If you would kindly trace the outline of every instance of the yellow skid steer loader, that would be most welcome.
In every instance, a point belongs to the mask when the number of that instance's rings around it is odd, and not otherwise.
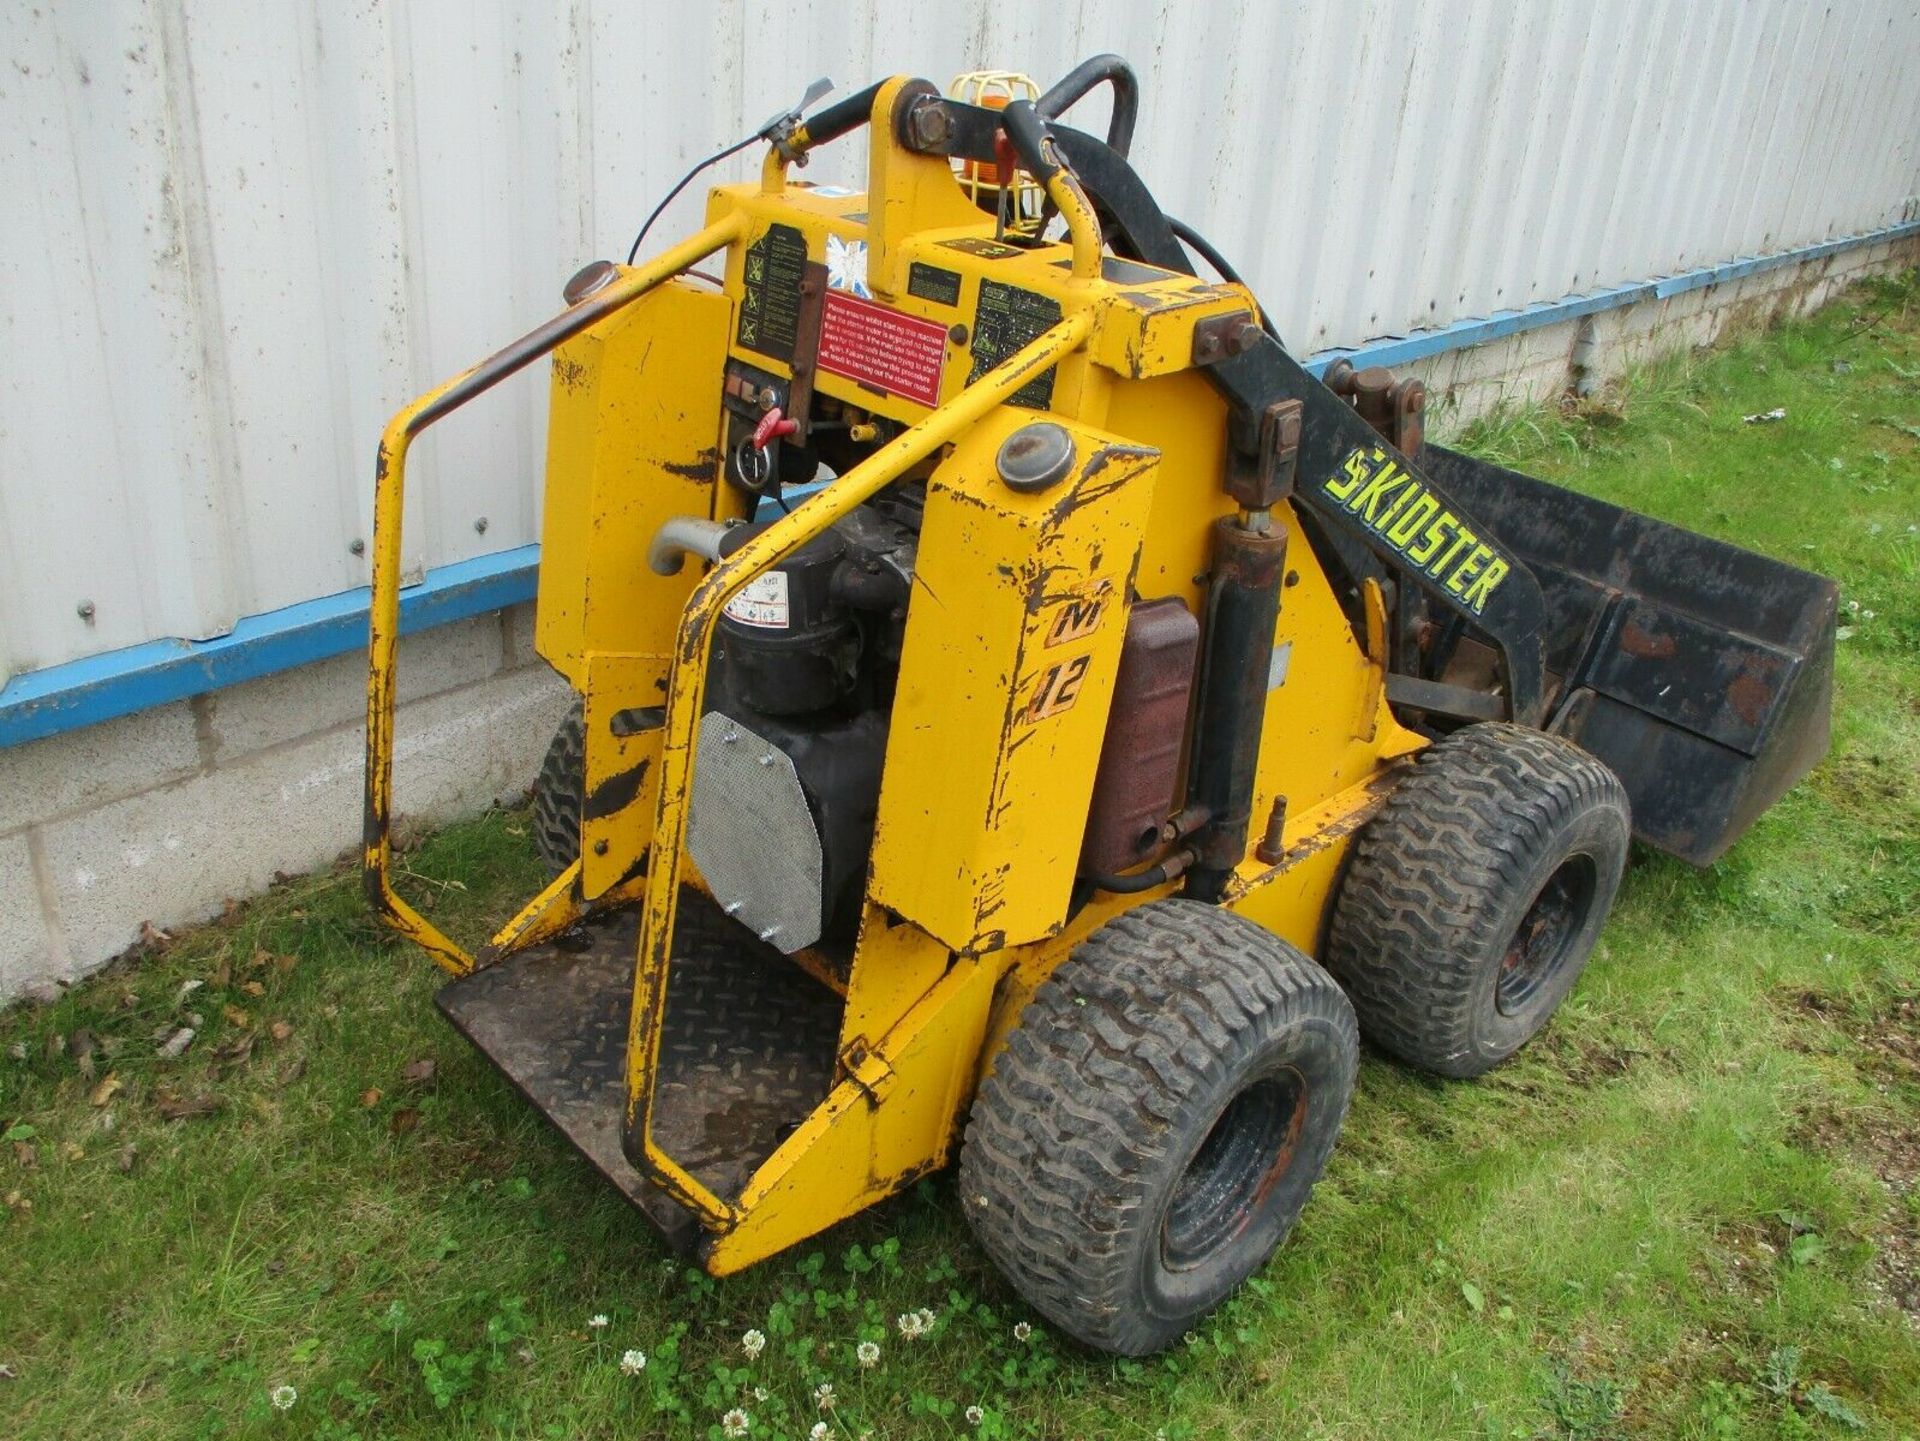
[[[674,1244],[720,1275],[780,1252],[959,1156],[958,1201],[982,1245],[1028,1302],[1086,1345],[1134,1355],[1167,1346],[1265,1261],[1299,1217],[1347,1112],[1361,1036],[1409,1064],[1463,1078],[1501,1063],[1540,1029],[1578,977],[1621,881],[1630,837],[1705,865],[1825,753],[1837,595],[1830,581],[1424,442],[1420,383],[1337,363],[1319,380],[1288,354],[1253,295],[1202,236],[1163,213],[1126,160],[1139,105],[1132,71],[1105,55],[1042,94],[890,79],[806,117],[815,95],[768,123],[760,180],[712,190],[703,228],[642,263],[590,265],[567,284],[565,313],[398,413],[379,445],[365,852],[366,891],[377,912],[455,975],[438,1002],[447,1015]],[[473,957],[394,893],[389,834],[403,494],[408,447],[428,425],[546,355],[553,374],[536,642],[580,700],[546,760],[534,806],[554,881]],[[815,148],[865,130],[867,189],[810,186],[793,174]],[[1114,99],[1104,139],[1062,124],[1067,107],[1102,85]]]

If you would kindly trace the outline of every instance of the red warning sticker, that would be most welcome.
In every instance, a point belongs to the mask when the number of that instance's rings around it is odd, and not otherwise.
[[[916,317],[831,289],[825,297],[817,359],[819,369],[931,407],[937,404],[947,336],[946,325]]]

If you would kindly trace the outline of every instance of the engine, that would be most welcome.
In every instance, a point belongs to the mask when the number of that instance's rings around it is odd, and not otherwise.
[[[688,850],[722,909],[784,953],[854,938],[879,797],[888,722],[897,677],[925,490],[911,485],[879,497],[749,584],[728,605],[719,627],[707,688],[708,707],[697,732]],[[768,524],[762,521],[729,531],[719,549],[726,556]]]

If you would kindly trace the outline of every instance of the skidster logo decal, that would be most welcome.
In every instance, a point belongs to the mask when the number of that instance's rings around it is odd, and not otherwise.
[[[1378,447],[1351,452],[1337,473],[1322,483],[1322,490],[1407,561],[1461,601],[1473,614],[1480,614],[1513,565],[1481,537],[1419,480]]]

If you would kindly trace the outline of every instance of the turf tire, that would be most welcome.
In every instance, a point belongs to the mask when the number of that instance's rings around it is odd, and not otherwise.
[[[1291,1230],[1327,1160],[1352,1096],[1359,1037],[1350,1005],[1328,974],[1301,952],[1251,921],[1208,905],[1178,899],[1147,903],[1102,925],[1037,989],[976,1097],[966,1130],[958,1177],[964,1212],[982,1246],[1021,1295],[1053,1324],[1090,1347],[1131,1356],[1153,1353],[1175,1342],[1264,1262]]]
[[[1333,913],[1323,960],[1346,989],[1368,1041],[1398,1058],[1445,1077],[1473,1077],[1506,1060],[1539,1031],[1572,988],[1590,956],[1624,872],[1631,832],[1628,799],[1619,779],[1602,763],[1562,738],[1506,724],[1478,724],[1455,732],[1422,752],[1359,838]]]
[[[536,850],[551,874],[557,876],[579,857],[584,785],[584,719],[582,706],[576,702],[555,732],[534,783],[532,798],[532,823]]]

